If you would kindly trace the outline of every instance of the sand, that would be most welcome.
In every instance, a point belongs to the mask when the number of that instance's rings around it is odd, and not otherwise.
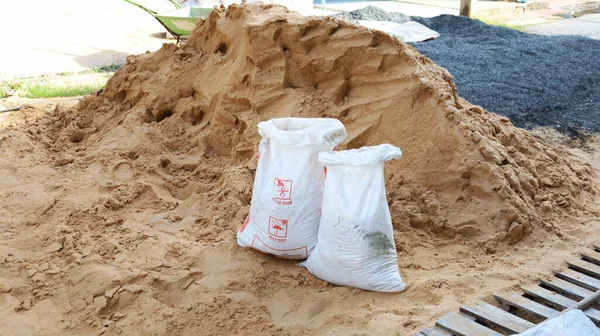
[[[408,46],[383,34],[330,18],[305,18],[277,6],[247,5],[212,14],[181,48],[168,44],[157,52],[134,56],[111,78],[102,94],[89,96],[74,106],[31,107],[12,114],[1,124],[0,203],[0,322],[6,335],[147,335],[270,335],[354,335],[381,334],[409,335],[472,298],[489,298],[493,291],[509,289],[548,274],[565,258],[589,244],[598,228],[596,158],[582,149],[573,150],[558,142],[551,144],[458,97],[450,74]],[[248,212],[259,137],[256,126],[259,121],[286,116],[339,118],[350,135],[342,149],[389,142],[403,149],[403,158],[386,166],[386,182],[402,276],[409,288],[401,294],[382,294],[329,285],[292,263],[236,246],[234,234]]]

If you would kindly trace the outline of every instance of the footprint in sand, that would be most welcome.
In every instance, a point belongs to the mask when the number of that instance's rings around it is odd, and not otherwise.
[[[270,313],[274,324],[278,326],[285,326],[302,325],[324,312],[337,301],[333,295],[325,295],[328,297],[323,297],[323,293],[315,293],[304,295],[301,297],[294,297],[289,295],[282,290],[275,293],[266,301],[266,306]]]
[[[132,166],[129,162],[125,161],[116,164],[112,169],[112,175],[115,179],[122,180],[128,180],[133,178],[134,176],[134,171]]]

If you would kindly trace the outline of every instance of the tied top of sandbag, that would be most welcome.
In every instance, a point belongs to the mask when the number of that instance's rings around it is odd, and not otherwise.
[[[376,146],[367,146],[355,149],[340,151],[319,152],[318,161],[326,166],[341,165],[346,165],[361,166],[374,164],[393,159],[401,158],[402,154],[400,148],[387,144],[383,144]]]
[[[289,146],[328,145],[337,145],[344,141],[347,134],[343,125],[338,119],[324,118],[276,118],[258,124],[259,134],[263,137],[272,139],[282,145]]]

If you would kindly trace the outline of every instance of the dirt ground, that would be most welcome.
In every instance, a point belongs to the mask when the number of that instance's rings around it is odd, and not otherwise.
[[[0,124],[0,240],[0,334],[13,335],[276,335],[411,335],[471,299],[490,299],[493,292],[508,291],[547,276],[593,241],[600,226],[598,198],[593,192],[600,166],[598,136],[576,143],[550,130],[523,131],[514,127],[508,119],[491,114],[458,98],[450,75],[409,47],[376,32],[329,19],[305,19],[276,6],[267,7],[242,5],[211,17],[183,48],[166,46],[156,53],[133,57],[109,82],[102,95],[85,97],[81,102],[26,101],[27,108],[5,115]],[[248,213],[257,143],[256,122],[279,116],[335,116],[344,122],[349,135],[342,149],[380,143],[400,144],[405,158],[386,166],[386,180],[401,274],[408,288],[392,295],[330,285],[293,263],[237,246],[234,235]],[[234,38],[246,43],[230,44]]]
[[[492,114],[457,97],[451,75],[409,47],[378,33],[331,19],[306,19],[276,6],[240,6],[212,16],[184,47],[166,46],[155,53],[133,57],[109,82],[103,93],[75,101],[22,101],[26,108],[0,117],[0,335],[351,335],[410,335],[472,299],[492,299],[492,293],[511,290],[550,275],[567,259],[590,246],[600,225],[598,196],[594,192],[600,170],[600,148],[597,135],[575,142],[551,130],[526,131],[515,128],[508,119]],[[400,144],[405,158],[387,165],[386,178],[400,268],[407,290],[393,294],[376,293],[326,284],[292,261],[282,260],[237,246],[234,235],[248,213],[253,174],[257,159],[257,121],[284,116],[331,116],[343,120],[349,135],[342,149],[380,143]],[[14,100],[0,103],[9,106],[21,103]]]
[[[557,233],[537,230],[516,245],[509,246],[494,254],[487,254],[463,237],[445,238],[407,227],[400,230],[411,239],[395,235],[405,245],[399,253],[401,273],[408,286],[406,292],[394,294],[376,293],[329,285],[317,279],[291,261],[286,261],[238,247],[235,243],[235,232],[200,232],[192,229],[210,215],[201,211],[203,199],[191,196],[176,205],[170,194],[156,183],[157,174],[176,180],[168,171],[141,171],[127,159],[106,161],[101,154],[93,160],[76,150],[60,153],[46,149],[42,142],[33,140],[27,126],[60,106],[70,106],[73,102],[46,100],[41,102],[29,101],[31,107],[11,114],[0,123],[1,174],[0,189],[1,210],[0,231],[0,317],[0,335],[117,335],[233,334],[326,335],[410,335],[471,299],[490,299],[493,292],[515,290],[521,284],[532,283],[561,267],[561,262],[576,254],[578,250],[588,248],[600,226],[599,218],[566,218]],[[547,143],[563,147],[600,170],[600,147],[596,136],[584,144],[575,143],[552,130],[536,130],[535,136]],[[83,209],[96,209],[101,199],[110,195],[127,204],[119,219],[109,217],[97,223],[101,228],[76,225]],[[162,210],[147,212],[155,201],[165,205]],[[38,219],[52,217],[52,227]],[[107,151],[116,150],[119,142],[112,142]]]

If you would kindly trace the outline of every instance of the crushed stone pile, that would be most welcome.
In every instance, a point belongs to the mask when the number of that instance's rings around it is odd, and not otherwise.
[[[532,128],[539,126],[549,126],[567,134],[576,135],[581,131],[600,132],[600,57],[600,41],[580,36],[545,36],[520,32],[516,30],[489,25],[473,19],[449,15],[443,15],[431,18],[412,18],[416,21],[442,34],[436,40],[414,44],[417,50],[453,74],[460,95],[469,101],[508,118],[519,127]]]
[[[7,243],[0,247],[0,293],[4,293],[0,321],[13,335],[27,325],[32,334],[44,334],[57,327],[69,334],[111,334],[135,332],[164,335],[267,334],[313,334],[319,331],[382,333],[393,332],[413,333],[430,319],[490,282],[477,278],[492,265],[480,262],[487,252],[501,251],[534,231],[544,240],[561,233],[562,218],[589,214],[588,206],[597,189],[592,168],[560,149],[545,145],[504,117],[489,112],[460,98],[450,73],[411,48],[382,33],[331,18],[304,17],[275,5],[233,5],[201,22],[183,47],[167,43],[157,52],[128,57],[127,63],[110,79],[101,95],[86,96],[75,108],[58,107],[38,121],[31,121],[23,133],[15,127],[2,131],[0,151],[5,159],[0,169],[8,178],[1,181],[0,229]],[[256,127],[260,121],[287,116],[339,118],[346,126],[348,137],[341,150],[388,142],[402,148],[404,158],[386,165],[386,184],[401,266],[410,286],[404,296],[377,296],[327,284],[294,265],[236,246],[235,233],[248,213],[259,138]],[[510,280],[513,273],[501,273],[510,260],[493,271]],[[426,271],[445,275],[443,284]]]
[[[363,8],[352,11],[347,12],[343,12],[336,14],[330,16],[337,19],[342,19],[350,21],[357,24],[359,20],[387,21],[398,23],[403,23],[411,21],[410,17],[401,13],[392,12],[388,12],[378,7],[374,6],[368,6]]]

